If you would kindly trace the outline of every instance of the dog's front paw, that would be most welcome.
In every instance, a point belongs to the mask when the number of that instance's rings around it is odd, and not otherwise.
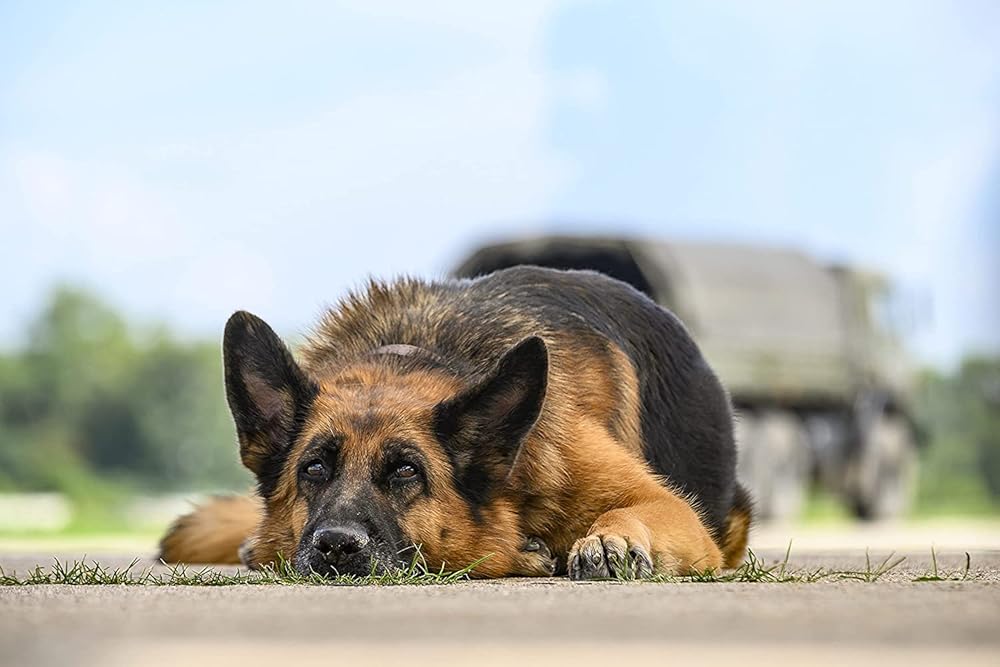
[[[610,535],[589,535],[576,541],[570,551],[568,558],[568,570],[570,578],[574,580],[607,579],[614,578],[632,579],[650,577],[653,572],[653,561],[648,548],[621,536]]]
[[[243,566],[253,570],[261,569],[261,565],[257,562],[255,552],[255,546],[256,540],[251,536],[244,540],[239,547],[238,554],[240,561]]]

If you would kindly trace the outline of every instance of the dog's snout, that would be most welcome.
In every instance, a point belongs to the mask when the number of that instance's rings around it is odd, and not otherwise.
[[[321,553],[328,562],[336,560],[343,556],[349,556],[363,550],[368,544],[370,540],[368,533],[363,527],[357,524],[344,524],[319,527],[313,535],[312,542],[314,549]]]

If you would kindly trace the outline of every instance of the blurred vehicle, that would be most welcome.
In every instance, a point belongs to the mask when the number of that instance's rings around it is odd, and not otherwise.
[[[629,283],[673,311],[684,321],[730,392],[737,410],[737,438],[740,450],[739,476],[754,494],[760,516],[775,519],[793,518],[801,509],[810,483],[816,481],[842,498],[859,519],[898,517],[910,507],[916,488],[918,437],[910,409],[913,375],[892,326],[892,292],[887,282],[877,275],[842,266],[828,266],[796,251],[733,244],[656,242],[636,239],[597,237],[548,237],[517,240],[480,247],[459,264],[453,273],[460,277],[473,277],[518,264],[599,271]]]

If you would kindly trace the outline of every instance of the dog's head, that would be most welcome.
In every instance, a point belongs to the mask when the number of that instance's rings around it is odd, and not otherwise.
[[[484,530],[499,530],[491,507],[504,487],[522,444],[538,418],[545,394],[548,360],[545,342],[534,336],[514,345],[488,374],[463,381],[437,364],[406,358],[394,361],[392,345],[388,355],[374,355],[313,376],[301,367],[270,327],[256,316],[240,312],[227,323],[224,341],[225,377],[228,401],[235,421],[243,464],[256,475],[266,514],[246,556],[253,567],[284,557],[300,572],[367,574],[374,568],[380,572],[411,560],[416,545],[430,566],[462,567],[467,559],[487,555],[474,551]]]

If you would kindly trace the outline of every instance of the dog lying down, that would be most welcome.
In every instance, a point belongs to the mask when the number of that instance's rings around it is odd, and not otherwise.
[[[223,343],[227,399],[236,425],[241,461],[257,478],[255,496],[215,499],[177,520],[160,542],[166,562],[243,563],[254,569],[285,559],[301,573],[364,574],[408,564],[416,544],[430,569],[458,570],[488,555],[472,574],[481,577],[568,575],[575,579],[608,578],[624,565],[636,576],[735,567],[743,560],[751,518],[751,500],[736,480],[732,414],[728,396],[679,319],[630,286],[594,272],[515,267],[472,280],[373,282],[326,313],[295,358],[266,323],[245,311],[234,314],[226,325]]]

